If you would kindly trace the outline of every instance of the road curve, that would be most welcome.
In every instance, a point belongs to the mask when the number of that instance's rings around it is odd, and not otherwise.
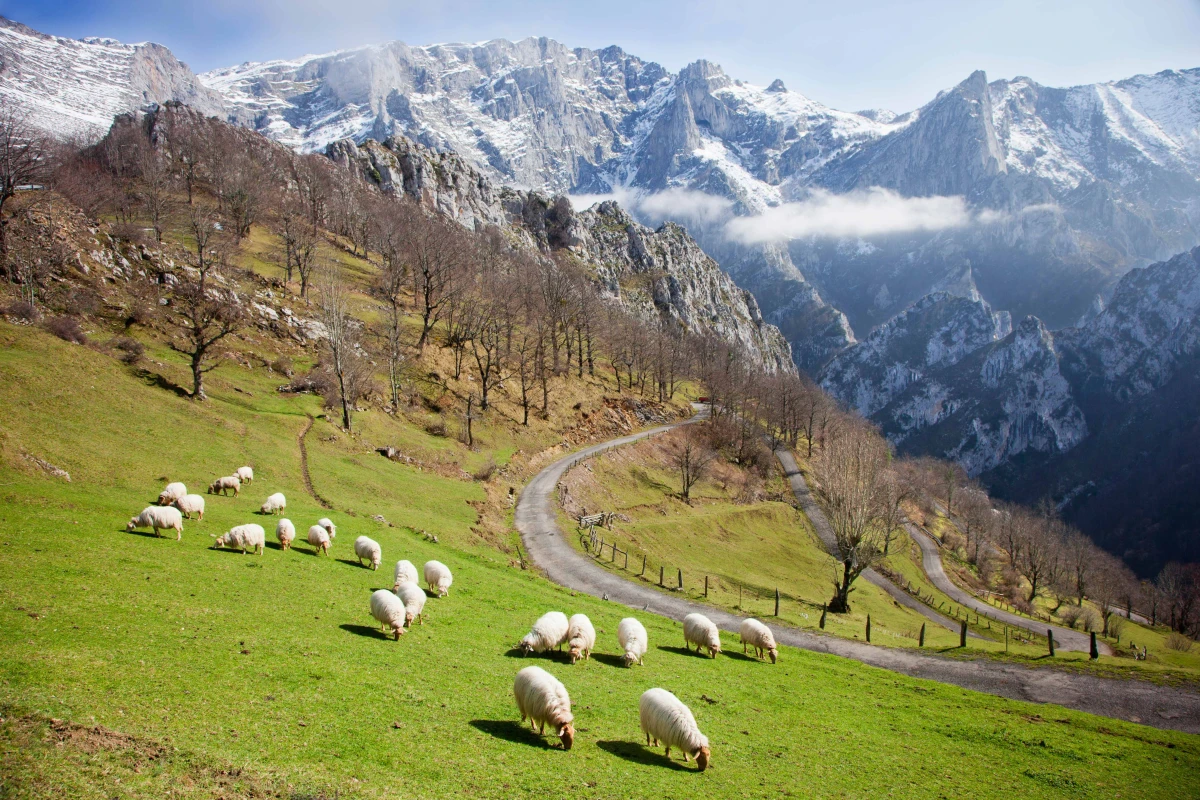
[[[771,624],[776,639],[782,644],[857,660],[861,663],[1012,699],[1043,703],[1054,703],[1086,712],[1145,724],[1156,727],[1200,734],[1200,694],[1173,687],[1164,687],[1137,680],[1115,680],[1049,669],[1037,669],[987,660],[959,660],[902,649],[892,649]],[[515,509],[515,522],[530,559],[550,580],[562,586],[640,610],[678,620],[693,612],[704,613],[725,631],[736,632],[742,619],[725,611],[654,590],[611,573],[571,546],[556,521],[553,499],[556,486],[568,467],[599,453],[670,429],[673,425],[665,425],[595,445],[559,459],[539,472],[522,492]]]
[[[1090,635],[1085,633],[1028,619],[996,608],[980,600],[957,585],[946,574],[937,543],[925,532],[911,523],[907,523],[907,530],[921,549],[923,568],[928,578],[941,592],[962,605],[1009,626],[1021,628],[1040,635],[1045,635],[1048,628],[1053,630],[1056,648],[1086,652],[1090,651]],[[1103,642],[1097,642],[1098,650],[1107,655],[1111,655],[1111,648]]]

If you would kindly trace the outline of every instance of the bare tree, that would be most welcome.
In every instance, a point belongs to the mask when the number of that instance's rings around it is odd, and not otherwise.
[[[171,173],[163,153],[145,141],[138,163],[138,193],[151,221],[156,241],[161,243],[165,218],[169,215],[173,203],[171,188]]]
[[[317,301],[320,316],[326,330],[326,344],[329,357],[328,363],[336,388],[336,400],[341,409],[343,428],[348,432],[352,432],[351,408],[358,398],[361,368],[359,350],[359,324],[351,312],[351,293],[345,283],[340,266],[331,261],[322,265]]]
[[[438,322],[449,299],[459,287],[456,280],[465,252],[464,233],[451,222],[427,217],[416,207],[412,207],[404,231],[404,248],[413,284],[413,290],[421,320],[421,330],[417,343],[418,350],[423,350],[430,333]]]
[[[685,500],[690,501],[690,493],[695,484],[704,477],[716,456],[715,452],[707,445],[697,424],[683,426],[682,431],[672,440],[670,447],[670,458],[680,477],[681,490],[680,495]]]
[[[881,477],[879,485],[879,524],[883,537],[883,550],[882,555],[886,557],[889,553],[892,542],[903,529],[905,518],[903,505],[911,496],[911,489],[896,469],[888,468]]]
[[[973,564],[977,563],[981,545],[990,535],[990,530],[995,520],[995,512],[987,494],[979,485],[969,485],[960,493],[959,504],[959,521],[967,543],[967,560]]]
[[[216,216],[198,206],[193,206],[188,221],[188,231],[194,245],[190,253],[190,268],[175,276],[176,282],[171,292],[170,319],[177,333],[170,343],[171,348],[188,357],[193,379],[192,399],[206,400],[203,376],[218,366],[219,346],[224,339],[241,328],[244,322],[244,311],[234,291],[219,284],[216,279],[224,263],[223,241]]]
[[[836,540],[830,554],[840,562],[840,573],[834,578],[834,595],[827,608],[836,613],[846,613],[850,610],[849,596],[858,577],[883,557],[884,537],[879,521],[881,514],[881,486],[888,464],[888,450],[881,437],[863,421],[855,421],[826,443],[814,462],[820,490],[826,501],[827,515]]]
[[[0,258],[7,253],[5,206],[15,195],[20,188],[41,183],[47,175],[49,147],[45,138],[35,133],[28,123],[25,115],[5,100],[0,102]]]
[[[1013,564],[1018,572],[1029,583],[1028,602],[1032,603],[1054,576],[1054,568],[1059,562],[1061,545],[1049,518],[1042,516],[1036,516],[1022,509],[1018,516],[1018,528],[1020,540],[1019,556]]]

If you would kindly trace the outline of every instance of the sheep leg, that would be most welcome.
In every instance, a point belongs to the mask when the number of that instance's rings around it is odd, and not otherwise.
[[[690,762],[690,759],[688,754],[686,750],[684,750],[684,761],[686,762]]]
[[[669,759],[671,747],[668,744],[665,749],[665,756]]]
[[[651,738],[649,733],[647,733],[646,736],[646,742],[648,748],[651,744]]]

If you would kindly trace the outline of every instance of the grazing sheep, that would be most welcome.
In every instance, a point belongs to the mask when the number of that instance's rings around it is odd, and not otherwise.
[[[235,498],[239,495],[241,482],[236,476],[225,476],[217,479],[211,483],[208,489],[208,494],[219,494],[226,495],[229,490],[233,490]]]
[[[158,497],[158,503],[161,507],[169,505],[179,498],[184,497],[187,493],[186,486],[180,482],[173,482],[168,484]]]
[[[260,512],[264,514],[273,514],[283,512],[286,508],[286,497],[281,493],[274,493],[268,497],[261,507]]]
[[[757,657],[763,659],[765,650],[773,665],[777,660],[777,646],[772,633],[766,625],[756,619],[748,618],[743,621],[740,626],[740,637],[743,644],[743,650],[745,654],[748,645],[755,648]]]
[[[405,624],[410,627],[414,618],[419,618],[423,626],[423,611],[427,598],[425,591],[414,582],[404,582],[396,593],[405,606]]]
[[[543,735],[546,723],[551,725],[561,740],[564,750],[570,750],[574,739],[573,715],[570,706],[570,699],[564,684],[540,667],[532,666],[519,670],[514,681],[513,692],[523,723],[528,717],[532,729]]]
[[[556,610],[545,614],[536,621],[528,634],[521,639],[517,646],[525,655],[534,652],[541,653],[557,647],[561,650],[561,645],[568,640],[569,622],[565,614]]]
[[[452,577],[451,572],[447,566],[436,560],[432,560],[425,563],[423,567],[424,579],[431,592],[435,593],[439,598],[448,595],[448,590],[452,583]]]
[[[318,520],[317,524],[326,529],[331,540],[336,538],[336,527],[332,521],[328,518],[322,518]]]
[[[641,622],[634,618],[625,618],[620,621],[617,632],[619,644],[624,652],[623,659],[626,667],[631,667],[634,663],[643,664],[643,658],[648,648],[648,634]]]
[[[587,616],[583,614],[575,614],[569,620],[568,632],[567,636],[570,660],[572,664],[576,663],[581,656],[586,660],[590,660],[590,651],[595,647],[596,635],[594,627]]]
[[[330,541],[329,535],[325,528],[318,525],[312,525],[308,531],[307,538],[308,543],[316,548],[318,555],[322,552],[329,553]]]
[[[690,709],[669,691],[659,688],[653,688],[643,693],[639,702],[640,727],[647,739],[647,746],[660,744],[665,745],[665,755],[669,757],[671,748],[676,747],[684,751],[684,760],[688,761],[690,756],[695,757],[700,772],[709,765],[710,753],[708,738],[700,732]]]
[[[371,614],[381,625],[381,630],[390,630],[396,640],[405,632],[403,629],[406,611],[404,604],[396,595],[384,588],[373,592],[370,599],[370,608]]]
[[[364,535],[357,538],[354,543],[354,552],[361,565],[364,559],[369,560],[371,570],[376,570],[379,566],[381,562],[381,547],[377,542]]]
[[[172,505],[182,513],[185,518],[190,518],[193,514],[197,516],[198,521],[202,521],[205,509],[205,501],[203,496],[195,494],[188,494],[173,501]]]
[[[265,532],[262,526],[251,523],[233,527],[223,535],[217,538],[214,546],[218,548],[227,547],[231,549],[241,549],[244,555],[248,550],[255,551],[261,556],[265,548]]]
[[[288,518],[281,518],[278,523],[276,529],[276,535],[282,550],[289,550],[296,536],[296,532],[294,524]]]
[[[699,654],[701,647],[707,647],[711,658],[713,658],[721,651],[719,631],[716,625],[704,615],[697,613],[693,613],[686,616],[683,621],[685,645],[690,650],[690,645],[695,644]]]
[[[131,518],[127,524],[127,531],[131,532],[138,528],[152,528],[156,536],[161,536],[160,529],[174,529],[177,533],[177,541],[181,539],[182,533],[182,515],[179,509],[173,507],[155,506],[149,506],[138,515]]]
[[[401,560],[396,563],[393,591],[397,591],[402,584],[410,582],[416,584],[418,576],[415,566],[409,560]]]
[[[237,469],[234,474],[243,484],[249,484],[253,482],[254,476],[254,472],[252,468],[248,466],[244,466]]]

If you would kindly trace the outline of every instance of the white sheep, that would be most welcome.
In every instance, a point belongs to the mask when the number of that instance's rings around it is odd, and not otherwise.
[[[289,518],[281,518],[277,524],[276,531],[276,535],[282,550],[289,550],[296,536],[295,526]]]
[[[252,468],[248,466],[244,466],[237,469],[234,474],[243,484],[249,484],[253,482],[254,478],[254,472]]]
[[[635,663],[643,665],[643,659],[648,647],[648,635],[644,626],[636,618],[623,618],[618,625],[617,633],[619,644],[624,653],[623,659],[625,666],[630,667]]]
[[[700,771],[704,771],[709,764],[710,752],[708,739],[700,732],[690,709],[668,690],[653,687],[642,694],[639,703],[640,726],[647,739],[647,746],[665,744],[665,755],[669,757],[671,748],[675,747],[683,750],[685,762],[691,756],[695,758]]]
[[[208,489],[208,494],[219,494],[226,495],[229,490],[233,491],[236,498],[240,493],[240,480],[235,476],[227,476],[218,478],[211,483]]]
[[[569,620],[563,612],[551,611],[543,615],[535,622],[530,631],[518,642],[517,647],[524,655],[533,652],[542,653],[561,646],[567,639],[569,628]]]
[[[328,531],[319,525],[314,525],[309,528],[307,535],[307,540],[309,544],[316,548],[318,555],[322,552],[328,553],[330,548],[330,541]]]
[[[402,584],[410,582],[415,584],[419,578],[415,566],[409,560],[401,560],[396,563],[393,591],[397,591]]]
[[[414,582],[406,582],[401,585],[396,593],[405,606],[405,624],[410,627],[414,619],[419,618],[423,625],[423,611],[427,598],[425,591]]]
[[[127,531],[131,532],[138,528],[152,528],[156,536],[161,536],[160,530],[167,529],[174,529],[177,533],[177,541],[181,539],[182,533],[182,514],[178,508],[163,506],[149,506],[138,515],[131,518],[127,524]]]
[[[523,723],[528,717],[532,729],[542,735],[548,722],[556,732],[565,750],[570,750],[575,734],[569,696],[565,687],[558,679],[539,667],[531,666],[518,671],[514,681],[513,692]]]
[[[336,538],[336,527],[332,521],[328,518],[322,518],[318,520],[317,524],[325,528],[328,533],[331,540]]]
[[[176,499],[183,497],[187,494],[186,486],[180,482],[173,482],[168,484],[158,497],[158,505],[165,506],[172,504]]]
[[[777,662],[777,646],[772,633],[766,625],[756,619],[748,618],[741,623],[739,631],[744,653],[747,653],[747,646],[754,646],[757,655],[761,660],[765,651],[773,664]]]
[[[424,580],[432,593],[439,597],[446,596],[452,583],[452,575],[450,569],[440,561],[432,560],[424,563],[423,570]]]
[[[376,570],[379,566],[381,562],[381,548],[379,543],[364,535],[357,538],[354,543],[354,552],[361,565],[364,559],[368,560],[372,570]]]
[[[267,498],[260,508],[260,512],[264,514],[273,514],[283,512],[286,508],[287,502],[285,496],[281,493],[274,493]]]
[[[586,660],[590,660],[590,652],[595,647],[596,635],[594,627],[587,616],[583,614],[575,614],[570,617],[567,637],[568,641],[569,655],[572,664],[577,663],[581,656]]]
[[[193,515],[196,515],[198,521],[202,521],[205,510],[205,501],[203,496],[195,494],[188,494],[176,499],[170,504],[180,511],[185,518],[189,518]]]
[[[381,625],[382,630],[390,630],[396,640],[405,632],[403,628],[406,614],[404,603],[393,593],[385,589],[374,591],[370,599],[370,613]]]
[[[265,531],[261,525],[251,523],[236,526],[232,528],[216,540],[214,546],[218,548],[227,547],[231,549],[241,549],[244,555],[248,550],[255,551],[261,556],[265,548]]]
[[[721,651],[719,630],[715,624],[703,614],[693,613],[686,616],[683,621],[685,645],[689,650],[691,645],[696,645],[698,654],[702,647],[706,647],[712,659]]]

